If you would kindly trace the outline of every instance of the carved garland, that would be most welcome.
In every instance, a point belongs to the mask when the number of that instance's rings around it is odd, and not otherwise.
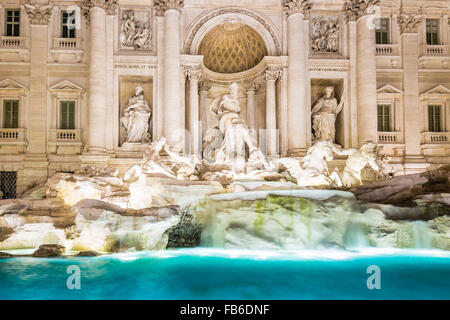
[[[190,31],[186,41],[185,48],[185,52],[189,53],[191,49],[192,43],[195,36],[201,27],[210,20],[216,17],[224,14],[233,13],[237,13],[246,15],[254,19],[264,26],[264,27],[269,33],[275,45],[276,50],[279,55],[281,52],[281,47],[275,34],[271,26],[262,18],[258,15],[250,11],[245,10],[241,8],[225,8],[213,12],[207,15],[197,22],[194,29]]]

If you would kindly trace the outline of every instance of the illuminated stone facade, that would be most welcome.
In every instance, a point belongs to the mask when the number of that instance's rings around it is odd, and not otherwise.
[[[335,122],[335,142],[345,148],[359,147],[369,140],[382,144],[396,175],[424,170],[428,167],[450,163],[450,138],[449,1],[391,0],[227,0],[174,0],[142,1],[138,0],[34,1],[0,0],[0,171],[17,173],[17,193],[43,182],[56,172],[72,172],[84,166],[117,167],[123,172],[141,160],[148,139],[156,140],[164,136],[173,145],[184,141],[185,153],[202,154],[203,139],[209,130],[218,125],[217,118],[209,109],[214,99],[227,92],[232,81],[238,83],[241,114],[262,150],[272,157],[283,156],[303,157],[314,140],[312,109],[325,94],[325,88],[333,86],[337,102],[345,100]],[[138,138],[129,139],[131,128],[124,126],[124,119],[130,119],[130,123],[149,120],[148,135],[140,132],[148,127],[141,124]],[[344,158],[335,160],[336,167],[346,165]],[[131,107],[142,108],[136,113]]]

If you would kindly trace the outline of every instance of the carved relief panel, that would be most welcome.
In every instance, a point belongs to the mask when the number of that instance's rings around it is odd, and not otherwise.
[[[341,27],[340,20],[338,16],[316,16],[311,18],[311,49],[313,54],[335,54],[339,53],[340,49]]]
[[[129,50],[151,50],[152,46],[152,33],[151,16],[150,11],[138,10],[122,9],[119,18],[119,43],[120,49]]]

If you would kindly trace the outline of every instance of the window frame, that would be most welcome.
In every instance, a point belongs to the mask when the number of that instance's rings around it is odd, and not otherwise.
[[[392,104],[386,103],[377,103],[377,132],[381,132],[379,133],[386,132],[394,132],[393,127],[393,108]],[[387,107],[388,109],[388,130],[380,130],[379,125],[379,107]],[[384,121],[381,122],[383,122],[382,124],[383,128],[381,129],[385,129],[384,126]]]
[[[58,129],[61,130],[73,130],[77,129],[77,100],[71,99],[59,99],[58,102],[59,107],[58,108]],[[63,124],[64,122],[62,118],[62,113],[63,103],[73,103],[73,109],[74,107],[73,114],[73,128],[63,128]],[[70,126],[71,125],[67,126],[70,127]]]
[[[441,33],[440,35],[441,30],[440,23],[440,19],[438,18],[427,18],[425,21],[425,42],[426,44],[431,46],[436,45],[440,45],[441,43]],[[436,22],[436,26],[432,26],[431,24],[432,20]],[[437,28],[436,32],[433,32],[432,28],[435,28],[433,27]],[[428,24],[430,22],[430,31],[429,33]],[[436,39],[433,38],[433,35],[436,35]],[[432,43],[435,42],[437,43]]]
[[[20,37],[21,35],[21,12],[20,8],[5,8],[4,13],[4,28],[3,35],[9,37]],[[18,12],[18,21],[8,21],[8,11]],[[8,26],[10,23],[13,27],[12,28],[12,34],[8,36]],[[14,34],[15,29],[14,26],[17,25],[17,33],[19,34]]]
[[[6,99],[2,99],[1,114],[2,112],[1,121],[1,128],[6,129],[19,129],[20,127],[20,99],[18,98],[8,98]],[[5,110],[7,101],[8,102],[16,102],[17,104],[17,116],[15,120],[17,123],[15,127],[11,122],[11,126],[6,126],[5,120],[6,122],[5,114],[6,110]],[[12,123],[14,120],[14,116],[11,120]]]
[[[387,17],[380,17],[382,18],[377,18],[375,25],[375,40],[377,45],[386,45],[391,44],[391,19]],[[386,25],[387,29],[386,31],[377,28],[377,25],[382,26],[381,21],[386,21]],[[386,36],[386,42],[383,42],[383,32]],[[378,42],[378,34],[380,34],[380,42]]]
[[[77,37],[76,27],[75,29],[70,29],[69,30],[67,20],[65,23],[64,20],[64,15],[70,13],[66,10],[68,9],[61,9],[60,12],[60,35],[59,33],[60,38],[69,39],[76,39]],[[67,36],[64,36],[64,28],[67,27]],[[76,18],[76,12],[72,10],[71,14],[75,15],[75,20]],[[68,20],[71,15],[68,15],[67,18]],[[73,36],[71,35],[71,31],[73,31]],[[76,20],[75,23],[76,25]]]
[[[442,104],[430,103],[427,107],[428,122],[427,126],[428,132],[444,132],[443,119],[443,106]],[[430,119],[430,108],[436,108],[434,107],[438,107],[439,111],[439,121],[438,126],[439,124],[439,130],[435,130],[436,123],[434,123],[433,128],[430,125],[433,118],[433,120],[435,119],[434,115],[432,119]]]

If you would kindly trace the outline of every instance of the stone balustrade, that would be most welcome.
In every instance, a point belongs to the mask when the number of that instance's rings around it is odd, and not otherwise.
[[[422,144],[450,144],[450,132],[425,132],[423,133],[422,134]]]
[[[448,53],[448,46],[446,45],[424,45],[420,48],[422,48],[422,56],[446,56]]]
[[[50,141],[57,142],[81,142],[81,129],[52,129],[50,132]]]
[[[74,38],[54,38],[53,41],[53,48],[56,49],[79,49],[80,47],[78,39]]]
[[[378,143],[381,144],[402,144],[403,142],[403,133],[401,132],[378,132]]]
[[[0,43],[2,48],[23,48],[25,45],[25,38],[23,37],[18,37],[4,36],[0,36],[1,40]]]
[[[0,131],[0,141],[3,142],[8,142],[12,141],[13,142],[15,141],[20,142],[25,140],[25,132],[26,130],[22,128],[1,128]]]
[[[376,47],[376,55],[379,56],[398,56],[399,54],[399,49],[398,51],[399,46],[395,44],[382,44],[384,45],[377,44]]]

